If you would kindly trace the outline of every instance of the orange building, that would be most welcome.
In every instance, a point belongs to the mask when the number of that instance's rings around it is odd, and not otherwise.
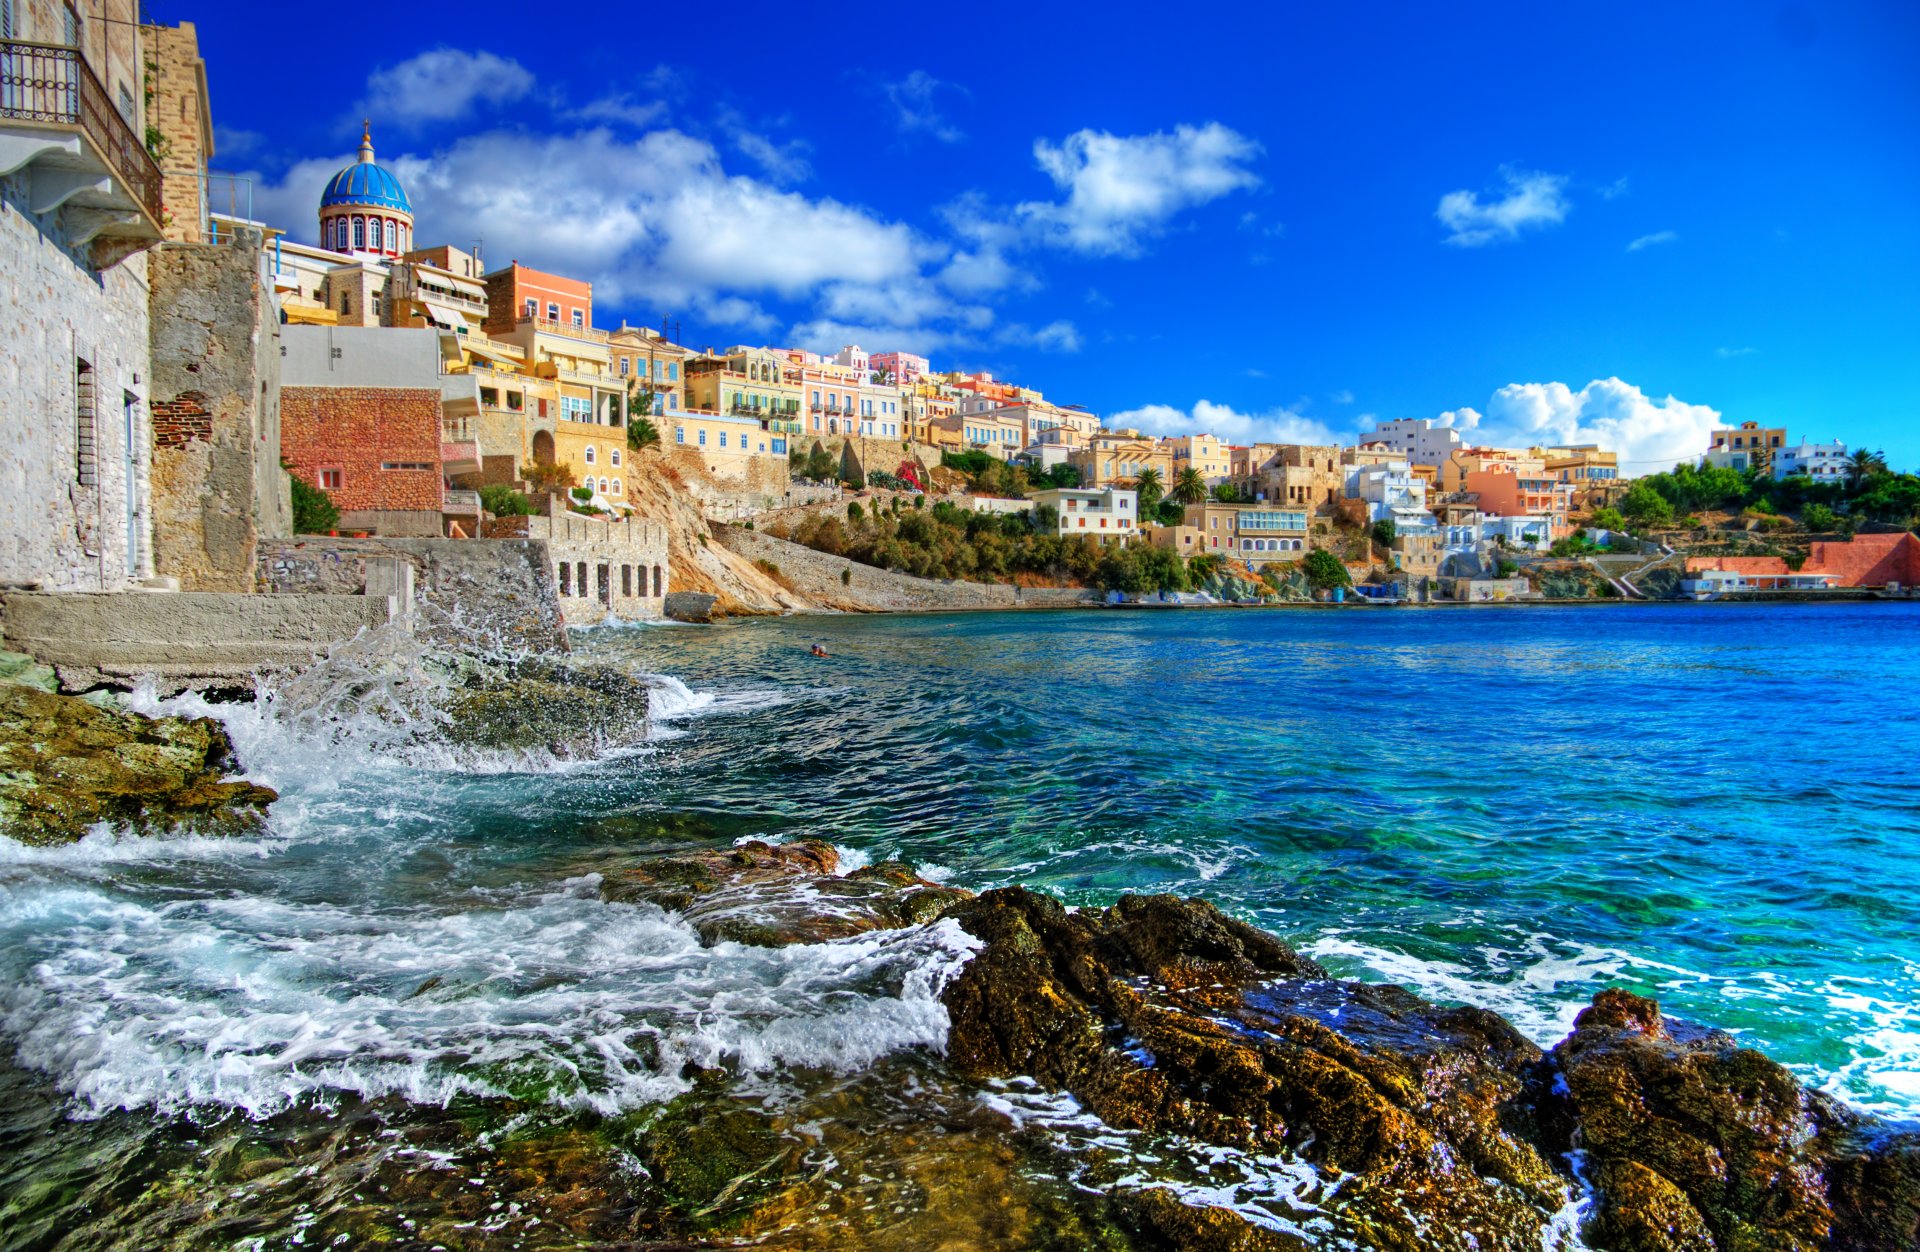
[[[535,270],[514,261],[507,267],[484,275],[489,309],[483,327],[490,337],[511,333],[520,322],[531,321],[548,329],[577,331],[592,328],[592,283]]]

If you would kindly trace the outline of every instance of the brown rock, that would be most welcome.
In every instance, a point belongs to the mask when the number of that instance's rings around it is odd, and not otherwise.
[[[77,841],[99,822],[146,834],[177,829],[210,834],[238,834],[259,829],[275,791],[228,777],[236,766],[225,730],[212,718],[154,718],[102,708],[85,700],[8,683],[0,686],[0,832],[31,845]]]

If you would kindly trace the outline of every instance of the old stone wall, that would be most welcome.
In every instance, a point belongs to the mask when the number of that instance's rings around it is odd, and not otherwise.
[[[60,210],[36,215],[30,209],[30,173],[0,177],[0,366],[0,583],[54,590],[118,590],[151,573],[149,479],[147,258],[137,254],[102,271],[92,268],[87,247],[70,243]]]
[[[617,521],[564,514],[522,519],[530,538],[546,544],[562,617],[568,626],[594,625],[609,621],[657,619],[663,615],[664,599],[668,592],[668,540],[665,526],[633,518]]]
[[[442,502],[441,445],[441,394],[438,389],[391,387],[290,387],[283,387],[281,400],[282,452],[300,478],[326,490],[340,511],[414,512],[433,514],[435,534]],[[327,485],[336,472],[338,485]]]
[[[254,587],[254,549],[260,534],[287,533],[280,451],[278,317],[259,277],[259,233],[247,230],[226,244],[167,244],[153,252],[150,263],[152,302],[150,320],[154,439],[153,468],[154,568],[190,591],[251,591]]]
[[[779,570],[777,577],[807,597],[828,604],[838,604],[863,611],[922,611],[1008,609],[1020,607],[1019,589],[1009,585],[926,579],[878,569],[753,531],[724,527],[716,529],[716,539],[731,551]]]
[[[229,593],[161,593],[133,591],[101,594],[10,594],[0,606],[0,625],[7,647],[55,667],[65,688],[83,690],[102,684],[126,685],[145,677],[156,678],[163,689],[243,681],[261,667],[307,664],[331,644],[354,637],[362,628],[384,625],[390,617],[387,599],[355,595],[276,597]]]
[[[563,619],[556,578],[557,561],[545,541],[536,539],[459,540],[439,538],[368,538],[300,537],[261,541],[258,555],[259,581],[266,591],[280,595],[355,595],[365,592],[368,560],[395,556],[414,566],[416,598],[424,608],[418,629],[467,650],[522,646],[544,649],[564,645]]]
[[[186,21],[178,26],[144,25],[140,30],[147,60],[147,124],[158,133],[166,239],[187,244],[203,242],[203,187],[196,171],[206,170],[211,153],[211,124],[205,92],[205,66],[199,52],[195,24]]]

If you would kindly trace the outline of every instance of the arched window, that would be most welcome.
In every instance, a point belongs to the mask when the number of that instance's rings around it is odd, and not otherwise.
[[[609,478],[603,477],[599,479],[599,491],[603,496],[611,494],[610,489]]]
[[[612,481],[611,490],[611,494],[616,497],[620,496],[623,492],[623,485],[622,480],[617,478]]]
[[[385,226],[385,245],[388,252],[398,251],[398,225],[394,220],[388,219]]]
[[[352,219],[353,227],[353,248],[358,249],[363,249],[365,245],[365,236],[366,220],[362,217],[356,216]]]
[[[596,460],[596,451],[594,445],[587,445],[584,450],[584,462],[589,465],[595,464]]]
[[[655,564],[652,568],[652,595],[657,598],[663,594],[662,566]]]
[[[403,223],[400,226],[400,243],[402,252],[410,249],[411,237],[410,225]]]

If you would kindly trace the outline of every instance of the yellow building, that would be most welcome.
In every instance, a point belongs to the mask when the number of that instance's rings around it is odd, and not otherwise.
[[[1712,432],[1709,459],[1712,463],[1738,469],[1770,470],[1774,454],[1787,443],[1787,429],[1761,427],[1755,421],[1745,421],[1736,427],[1716,429]]]
[[[697,456],[709,475],[724,486],[783,495],[789,482],[786,436],[765,430],[763,421],[749,416],[736,416],[684,410],[678,414],[661,419],[663,447],[674,453]]]
[[[684,362],[686,406],[690,412],[753,419],[769,437],[769,448],[777,446],[780,455],[785,456],[789,439],[802,432],[802,396],[801,370],[786,355],[770,349],[736,346],[719,355],[694,355]]]
[[[1228,479],[1232,473],[1232,455],[1228,446],[1210,433],[1167,438],[1164,442],[1170,454],[1174,476],[1188,468],[1197,469],[1210,487]]]

